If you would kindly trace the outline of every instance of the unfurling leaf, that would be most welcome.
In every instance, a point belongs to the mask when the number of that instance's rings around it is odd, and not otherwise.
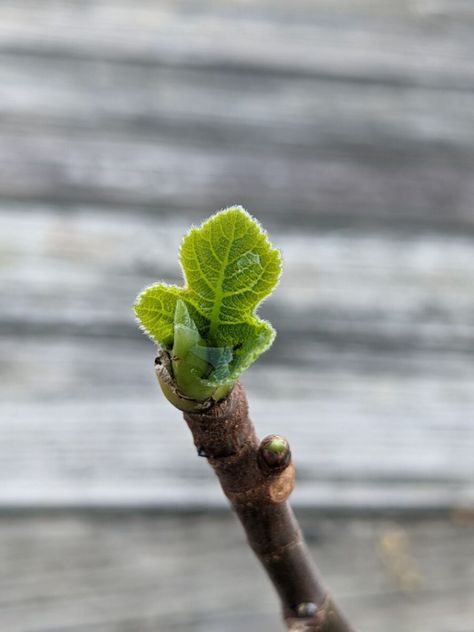
[[[199,401],[211,396],[216,387],[233,383],[273,342],[275,331],[269,323],[256,317],[255,311],[260,302],[269,295],[277,283],[281,272],[280,252],[272,247],[266,234],[255,219],[240,207],[232,207],[214,215],[197,228],[193,227],[183,239],[180,252],[180,261],[185,281],[184,288],[161,283],[146,288],[138,297],[134,306],[136,315],[146,333],[170,354],[175,379],[179,388],[186,396]]]

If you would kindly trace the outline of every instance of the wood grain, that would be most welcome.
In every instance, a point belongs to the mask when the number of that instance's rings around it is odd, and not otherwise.
[[[187,227],[235,201],[246,205],[270,231],[285,260],[285,273],[277,292],[261,309],[280,332],[276,344],[248,374],[251,408],[259,433],[287,433],[300,469],[296,504],[349,509],[400,507],[414,511],[469,506],[473,504],[474,314],[474,132],[473,13],[469,3],[435,0],[388,2],[308,1],[243,3],[231,0],[203,3],[99,0],[95,3],[15,0],[0,5],[0,400],[0,505],[5,506],[97,505],[214,506],[224,503],[205,465],[192,455],[189,437],[173,410],[162,402],[151,371],[154,350],[136,328],[130,306],[140,288],[158,279],[181,282],[174,254]],[[298,400],[298,418],[291,407]]]
[[[237,200],[267,215],[309,226],[366,226],[472,231],[473,87],[471,16],[454,7],[448,21],[441,21],[438,12],[449,11],[446,5],[403,3],[398,10],[383,2],[375,13],[373,3],[360,3],[350,11],[346,3],[296,4],[291,15],[281,3],[271,11],[265,3],[239,12],[237,3],[204,3],[191,12],[182,3],[100,3],[94,4],[45,2],[40,5],[20,2],[0,8],[0,53],[2,84],[0,163],[0,194],[9,199],[56,202],[64,206],[79,201],[114,208],[128,206],[168,213],[193,208],[197,216]]]
[[[153,375],[154,348],[136,328],[130,306],[140,288],[158,279],[181,282],[174,254],[187,227],[215,210],[239,202],[259,217],[284,255],[285,273],[276,293],[260,311],[279,331],[274,346],[245,377],[253,419],[261,436],[278,431],[289,438],[297,468],[296,503],[308,541],[329,584],[356,625],[367,632],[394,631],[473,632],[472,508],[474,504],[474,177],[474,4],[465,0],[259,0],[251,3],[240,0],[140,0],[15,0],[0,3],[0,623],[1,632],[267,631],[280,629],[275,596],[244,541],[236,521],[222,511],[225,502],[206,464],[196,457],[181,416],[163,401]]]
[[[282,629],[277,610],[277,600],[244,540],[237,522],[229,516],[204,514],[176,516],[137,514],[108,514],[87,515],[58,513],[52,516],[27,514],[1,518],[0,524],[0,627],[7,632],[81,631],[106,632],[162,632],[170,630],[219,632],[225,631],[274,632]],[[368,632],[415,630],[466,632],[472,630],[474,575],[471,561],[474,554],[473,523],[445,519],[408,521],[379,519],[337,520],[308,513],[299,515],[313,555],[317,558],[326,578],[357,627]]]

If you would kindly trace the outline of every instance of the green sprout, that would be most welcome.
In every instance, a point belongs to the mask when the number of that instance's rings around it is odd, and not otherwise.
[[[278,454],[285,452],[288,448],[288,442],[282,437],[275,437],[264,447],[268,450],[273,453]]]
[[[241,207],[237,206],[222,211],[212,216],[199,227],[192,227],[182,241],[179,257],[185,283],[183,287],[161,283],[155,284],[141,291],[134,305],[135,313],[142,328],[158,345],[168,361],[173,379],[180,394],[189,399],[201,402],[210,399],[218,400],[227,394],[241,374],[265,351],[271,346],[276,334],[271,324],[257,317],[256,308],[272,291],[277,284],[281,273],[281,253],[272,246],[266,233],[255,219]]]

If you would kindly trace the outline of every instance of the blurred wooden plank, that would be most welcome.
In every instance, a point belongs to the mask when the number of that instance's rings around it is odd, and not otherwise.
[[[107,137],[155,138],[157,143],[171,137],[180,144],[215,144],[219,146],[257,149],[262,142],[301,154],[349,151],[356,148],[374,151],[382,145],[394,158],[404,149],[420,156],[436,143],[463,151],[471,151],[474,143],[472,103],[474,98],[474,90],[458,93],[447,88],[434,92],[421,85],[402,90],[380,84],[369,89],[362,84],[346,82],[341,83],[266,75],[258,80],[246,72],[235,78],[222,70],[155,68],[110,64],[101,60],[73,61],[59,57],[49,60],[46,68],[43,60],[34,56],[26,57],[0,53],[1,104],[1,131],[14,131],[20,134],[35,132],[67,133],[71,139],[87,138],[92,134]]]
[[[201,215],[210,209],[221,208],[238,201],[245,206],[275,215],[282,222],[309,225],[314,212],[319,224],[334,227],[356,225],[362,228],[404,227],[472,232],[474,218],[470,201],[473,195],[471,155],[459,156],[434,152],[430,161],[396,159],[395,165],[388,157],[379,160],[377,155],[361,157],[357,151],[351,156],[325,154],[308,157],[285,155],[260,155],[240,149],[188,146],[141,140],[80,138],[71,142],[67,135],[36,133],[22,134],[3,132],[0,146],[0,195],[16,200],[37,200],[64,205],[75,204],[105,205],[114,209],[139,205],[153,212],[163,209],[169,214],[184,209],[201,209]]]
[[[3,300],[0,321],[2,436],[0,447],[0,504],[182,505],[224,503],[206,465],[190,456],[190,440],[178,416],[160,399],[150,367],[154,347],[137,332],[130,305],[140,287],[157,279],[179,280],[174,253],[188,225],[231,203],[242,202],[263,221],[285,257],[285,274],[278,292],[261,310],[279,328],[279,340],[249,376],[251,402],[260,432],[287,432],[298,455],[300,479],[296,502],[321,506],[433,508],[472,505],[474,298],[473,226],[474,107],[472,13],[463,2],[320,1],[260,2],[253,5],[206,1],[192,9],[185,2],[38,2],[20,0],[0,5],[0,278]],[[291,405],[298,399],[298,425]]]
[[[470,204],[474,158],[474,94],[433,93],[422,89],[397,90],[380,86],[367,91],[366,87],[267,78],[259,83],[250,77],[233,80],[224,73],[150,71],[123,68],[104,71],[103,64],[71,64],[59,59],[48,62],[46,72],[35,57],[27,62],[5,57],[0,77],[4,83],[0,132],[0,193],[10,198],[98,203],[114,208],[130,205],[167,210],[221,207],[236,199],[274,215],[281,221],[297,219],[302,225],[312,218],[319,224],[370,226],[421,226],[432,229],[472,231],[474,218]]]
[[[251,404],[260,435],[279,431],[291,437],[300,473],[296,502],[321,506],[426,508],[460,506],[474,502],[472,449],[474,436],[471,420],[474,378],[472,368],[474,295],[472,241],[468,238],[327,231],[313,236],[278,232],[271,236],[284,253],[285,271],[280,287],[262,311],[280,331],[276,343],[248,376]],[[1,281],[5,298],[0,319],[2,426],[0,503],[7,504],[213,505],[225,502],[205,464],[194,457],[188,434],[178,414],[162,400],[152,374],[153,345],[136,329],[130,306],[139,287],[158,278],[178,281],[175,253],[191,218],[163,218],[122,213],[121,222],[110,222],[110,214],[86,209],[67,212],[41,208],[20,213],[4,210],[0,219]],[[293,402],[297,401],[298,421],[294,421]]]
[[[304,349],[306,344],[341,349],[357,346],[371,353],[436,354],[442,352],[470,359],[474,350],[474,251],[472,240],[466,237],[433,235],[404,235],[342,231],[311,232],[307,234],[283,232],[278,226],[272,232],[272,240],[282,251],[285,266],[280,286],[270,301],[264,304],[262,314],[273,320],[281,335],[275,349],[291,362],[289,345],[305,338],[299,361],[309,356]],[[119,221],[111,221],[109,213],[82,207],[64,214],[61,209],[39,207],[20,212],[5,205],[0,217],[0,274],[5,300],[0,317],[0,332],[25,335],[29,333],[140,338],[133,320],[131,305],[142,287],[159,279],[180,283],[180,271],[177,261],[179,243],[194,216],[182,214],[171,218],[123,212]],[[265,214],[256,213],[267,226]]]
[[[228,631],[268,632],[282,629],[278,616],[278,605],[267,580],[248,549],[236,520],[229,516],[209,515],[185,515],[181,517],[125,514],[88,516],[61,514],[55,516],[3,516],[0,521],[0,626],[7,632],[37,632],[66,630],[112,632],[177,630],[181,632]],[[311,549],[331,587],[355,624],[368,632],[430,629],[434,632],[468,630],[474,616],[471,596],[474,585],[472,524],[461,524],[447,520],[402,521],[398,520],[336,520],[305,514],[301,518]]]
[[[222,506],[226,503],[208,465],[196,456],[189,434],[178,412],[168,405],[159,390],[152,371],[153,349],[127,341],[81,340],[76,343],[48,337],[37,341],[30,338],[21,344],[0,339],[2,363],[1,408],[2,429],[0,469],[0,504],[4,506],[124,506],[191,507]],[[252,415],[261,436],[277,431],[289,437],[298,471],[298,483],[294,498],[299,505],[359,510],[386,507],[419,511],[468,506],[474,504],[474,434],[470,416],[474,407],[472,365],[439,359],[435,372],[429,372],[430,362],[389,369],[385,361],[368,369],[356,353],[352,366],[339,357],[339,365],[326,368],[320,354],[314,366],[291,369],[259,363],[246,378]]]
[[[202,3],[199,8],[189,12],[185,3],[169,3],[158,6],[152,2],[136,4],[129,1],[118,3],[105,1],[87,5],[77,2],[8,3],[1,12],[0,45],[6,50],[80,56],[88,58],[97,57],[141,62],[152,61],[182,65],[217,65],[233,69],[242,67],[269,72],[273,70],[317,74],[339,74],[346,78],[372,77],[379,81],[417,81],[437,84],[440,78],[443,84],[472,87],[474,72],[469,61],[473,46],[469,27],[474,14],[453,10],[447,31],[427,4],[404,3],[400,9],[387,9],[390,3],[383,3],[380,11],[370,2],[350,6],[346,3],[322,4],[306,3],[292,6],[292,11],[270,4],[246,5],[245,12],[235,3]]]
[[[0,141],[0,195],[14,199],[99,204],[112,208],[132,206],[165,211],[218,208],[236,200],[285,221],[308,224],[313,216],[319,225],[390,226],[472,232],[472,169],[474,165],[472,51],[471,24],[458,3],[450,14],[449,28],[439,21],[439,12],[449,12],[447,5],[401,3],[395,9],[385,2],[376,7],[371,3],[295,3],[293,19],[283,5],[259,4],[242,12],[237,3],[204,3],[191,12],[182,3],[114,3],[103,1],[92,6],[76,2],[8,3],[0,7],[1,114]]]

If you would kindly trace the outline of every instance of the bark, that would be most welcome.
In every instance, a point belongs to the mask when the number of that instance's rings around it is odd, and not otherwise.
[[[295,475],[288,444],[280,439],[280,452],[270,450],[274,435],[259,442],[248,414],[248,406],[243,386],[239,381],[228,396],[220,402],[205,406],[198,412],[183,412],[184,417],[192,433],[198,454],[206,458],[218,477],[224,492],[243,525],[250,545],[272,581],[281,601],[283,617],[289,630],[296,632],[355,632],[334,603],[309,555],[300,529],[287,500],[294,486]],[[157,372],[163,387],[163,371],[160,365]],[[186,409],[190,402],[184,402]]]

